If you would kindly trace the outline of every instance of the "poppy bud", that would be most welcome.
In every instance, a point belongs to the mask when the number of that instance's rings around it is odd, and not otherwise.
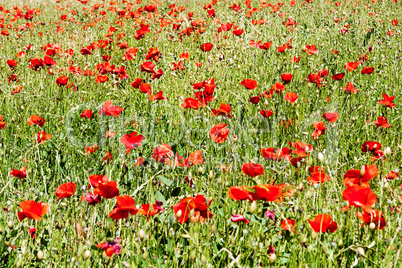
[[[178,210],[176,214],[176,218],[180,218],[182,215],[182,210]]]
[[[214,175],[214,174],[213,170],[210,170],[209,173],[208,177],[210,178],[208,179],[213,179]]]
[[[356,249],[356,253],[357,253],[362,256],[365,257],[365,250],[361,247],[357,247]]]
[[[376,228],[376,226],[374,222],[371,222],[369,225],[369,229],[371,230],[375,230]]]
[[[37,257],[38,261],[42,261],[44,257],[43,251],[39,250],[37,253]]]
[[[364,164],[361,168],[360,173],[361,176],[363,177],[365,173],[365,167]]]
[[[18,259],[18,261],[16,263],[16,267],[22,267],[23,261],[22,259]]]
[[[207,259],[204,254],[203,256],[202,254],[201,259],[201,263],[206,264],[207,263]]]
[[[140,239],[143,240],[144,239],[146,234],[145,233],[143,229],[140,229],[138,234]]]
[[[302,191],[304,186],[305,185],[301,182],[300,182],[297,188],[299,191]]]
[[[10,219],[10,222],[9,220],[7,224],[10,229],[13,227],[13,223]]]
[[[175,236],[175,232],[173,228],[170,228],[169,231],[169,237],[171,237],[171,238]]]
[[[338,241],[338,246],[342,246],[343,244],[343,240],[341,236]]]
[[[323,162],[324,158],[324,155],[320,152],[319,152],[317,157],[320,162]]]
[[[203,167],[199,167],[198,170],[198,171],[201,175],[203,172]]]
[[[193,217],[195,212],[193,208],[191,211],[190,209],[189,216],[191,219]]]
[[[322,245],[323,251],[325,254],[328,254],[328,244],[325,240]]]
[[[388,147],[384,149],[384,155],[388,155],[391,154],[391,150],[390,147]]]
[[[238,139],[236,135],[234,135],[233,138],[233,142],[237,142],[238,140]]]
[[[22,109],[20,110],[22,110],[26,109],[25,108],[22,104],[20,108]]]
[[[254,201],[250,204],[249,208],[249,212],[251,213],[254,213],[257,209],[257,203],[258,202]]]
[[[196,259],[196,252],[194,249],[190,254],[189,258],[192,262],[193,261]]]
[[[91,257],[91,253],[90,250],[86,250],[83,255],[83,258],[86,260],[90,258]]]
[[[148,253],[146,250],[142,255],[142,259],[145,260],[148,258]]]
[[[269,262],[270,264],[274,264],[276,262],[277,258],[275,253],[272,253],[269,257]]]

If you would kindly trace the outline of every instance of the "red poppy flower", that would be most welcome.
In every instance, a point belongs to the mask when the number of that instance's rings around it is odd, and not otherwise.
[[[312,136],[316,140],[320,135],[324,135],[325,133],[326,128],[324,124],[324,122],[314,122],[313,124],[314,130]]]
[[[14,69],[17,65],[17,61],[15,60],[7,60],[6,62],[8,66],[9,66],[11,70],[15,70]]]
[[[250,200],[250,202],[251,202],[258,199],[256,194],[253,192],[255,192],[254,188],[252,188],[248,186],[233,186],[229,188],[228,192],[229,198],[239,201],[244,200]]]
[[[276,82],[275,85],[272,86],[271,91],[274,91],[279,94],[283,92],[285,90],[286,90],[284,85],[282,83],[278,82]]]
[[[345,87],[343,91],[344,91],[355,94],[359,92],[360,91],[356,89],[351,82],[347,82],[347,86]]]
[[[303,51],[310,55],[317,54],[318,52],[318,51],[315,45],[311,44],[307,44],[309,45],[305,45],[303,48]]]
[[[148,222],[150,218],[150,217],[155,215],[159,213],[164,211],[163,207],[162,209],[163,202],[159,201],[156,201],[155,204],[152,204],[152,210],[151,208],[151,204],[145,204],[141,205],[141,208],[139,208],[138,213],[146,217]]]
[[[81,115],[80,113],[80,117],[89,119],[91,118],[93,114],[91,110],[89,110],[85,109]]]
[[[134,131],[130,134],[125,134],[120,140],[120,142],[124,144],[126,146],[127,152],[128,154],[130,150],[138,147],[142,145],[142,141],[146,138],[142,135]]]
[[[47,134],[46,131],[39,131],[39,132],[35,134],[35,142],[39,144],[43,143],[47,140],[52,138],[52,135],[51,134]]]
[[[149,98],[149,100],[163,100],[167,99],[163,96],[163,91],[160,91],[158,92],[154,95],[150,95]]]
[[[242,29],[234,29],[233,32],[234,35],[239,36],[243,34],[244,32],[244,30]]]
[[[221,103],[220,107],[217,109],[212,109],[212,116],[216,116],[220,115],[225,116],[229,118],[231,118],[230,111],[231,113],[231,106],[229,104]]]
[[[230,130],[226,128],[227,124],[225,124],[221,123],[216,125],[210,130],[209,134],[211,139],[216,142],[218,143],[222,143],[226,140]]]
[[[311,176],[307,178],[307,180],[309,183],[310,184],[317,184],[322,183],[326,181],[330,181],[330,177],[326,174],[323,172],[313,172],[309,175]]]
[[[371,74],[374,70],[374,68],[372,67],[365,66],[363,70],[362,69],[361,74],[365,75],[366,74]]]
[[[246,88],[252,90],[256,88],[257,86],[257,82],[255,80],[251,79],[246,79],[242,81],[241,84],[242,85]]]
[[[72,182],[68,182],[68,183],[63,184],[57,188],[56,187],[55,193],[58,197],[57,201],[58,201],[62,198],[66,198],[71,196],[74,195],[74,194],[76,190],[76,184]]]
[[[199,100],[191,98],[186,98],[185,101],[185,103],[181,104],[182,107],[186,109],[190,108],[196,110],[201,107],[203,106],[201,102]]]
[[[357,217],[364,222],[360,225],[363,226],[364,224],[369,225],[372,223],[376,224],[375,225],[375,229],[379,229],[381,230],[385,228],[386,224],[385,217],[384,219],[383,213],[376,209],[375,210],[367,211],[365,209],[364,214],[363,214],[359,212],[356,213]]]
[[[358,61],[354,62],[349,62],[344,66],[347,70],[351,72],[353,71],[359,66],[360,62]]]
[[[298,63],[300,61],[301,57],[301,56],[298,57],[294,56],[289,60],[293,63]]]
[[[94,189],[94,194],[99,195],[107,199],[109,199],[119,196],[119,191],[117,187],[116,188],[117,184],[115,181],[109,181],[103,184],[99,184],[99,187]]]
[[[386,177],[388,180],[392,180],[396,178],[397,176],[399,179],[399,173],[401,172],[389,171],[386,176]]]
[[[245,163],[244,165],[243,163],[241,170],[247,175],[251,177],[255,177],[263,174],[264,170],[262,165],[258,164],[250,163]]]
[[[372,205],[373,205],[377,202],[377,198],[375,194],[369,187],[365,186],[354,185],[352,186],[347,188],[343,191],[342,196],[344,200],[348,202],[348,205],[342,208],[343,211],[346,211],[350,206],[359,207],[370,210]]]
[[[291,92],[287,92],[284,97],[286,101],[290,102],[292,105],[297,101],[298,97],[299,96],[295,93]]]
[[[261,110],[260,113],[262,116],[268,118],[273,115],[273,111],[269,110]]]
[[[184,166],[188,167],[191,166],[196,165],[200,165],[204,164],[204,158],[202,156],[202,151],[199,150],[191,153],[190,153],[189,157],[185,159],[184,160]]]
[[[151,89],[151,85],[147,83],[142,83],[140,86],[140,91],[143,93],[151,94],[152,93]]]
[[[0,129],[4,129],[6,125],[6,122],[3,121],[3,115],[0,115]]]
[[[69,78],[65,76],[59,76],[61,77],[57,78],[56,83],[58,86],[63,86],[67,85]]]
[[[97,151],[98,150],[98,146],[96,145],[92,145],[84,147],[84,149],[86,153],[87,155],[88,153],[88,155],[93,153]]]
[[[337,80],[341,80],[345,77],[345,73],[339,73],[334,75],[333,74],[332,79]]]
[[[320,232],[323,233],[327,231],[331,232],[329,233],[334,233],[337,229],[337,223],[334,221],[332,221],[331,216],[327,214],[320,214],[315,216],[314,220],[312,220],[308,219],[309,222],[311,227],[316,233]]]
[[[130,214],[133,215],[137,214],[138,210],[134,205],[135,205],[135,200],[130,196],[118,196],[117,199],[115,208],[109,213],[109,217],[113,219],[117,220],[125,218],[128,218]]]
[[[256,199],[259,200],[269,201],[271,202],[275,201],[282,196],[283,192],[281,187],[273,185],[267,184],[262,184],[254,187],[256,196],[257,196]]]
[[[22,207],[22,211],[18,213],[18,218],[20,222],[26,218],[33,219],[39,221],[40,221],[42,216],[47,213],[49,209],[49,205],[45,203],[40,202],[38,203],[34,201],[30,200],[26,201],[22,201],[20,204],[21,209]]]
[[[181,65],[182,61],[179,61],[177,64],[173,62],[172,61],[173,67],[171,71],[180,70],[185,70],[185,67]]]
[[[244,216],[240,214],[238,215],[231,213],[231,221],[234,222],[245,222],[243,223],[248,224],[249,222],[249,220],[244,217]]]
[[[374,164],[369,166],[365,165],[362,168],[362,170],[356,170],[352,169],[347,171],[344,176],[344,184],[348,187],[350,187],[356,185],[368,185],[367,181],[371,180],[372,179],[377,176],[378,172],[377,168]]]
[[[380,127],[385,128],[389,128],[392,126],[387,122],[387,118],[384,116],[380,117],[375,122],[377,128]]]
[[[260,96],[254,96],[250,98],[249,101],[250,102],[254,104],[258,104],[260,101]]]
[[[154,73],[155,73],[154,66],[155,68],[155,64],[153,62],[149,61],[142,63],[141,68],[141,72]]]
[[[95,78],[95,82],[98,83],[103,83],[109,81],[109,80],[108,76],[104,75],[99,75]]]
[[[137,78],[137,79],[133,81],[135,82],[130,83],[131,86],[135,88],[140,88],[141,83],[142,85],[143,79]]]
[[[283,73],[285,74],[281,74],[281,77],[285,84],[286,83],[290,83],[292,79],[293,75],[294,74],[287,73]]]
[[[213,44],[211,43],[206,43],[202,45],[201,44],[200,48],[203,52],[207,52],[209,51],[213,48]]]
[[[122,112],[123,108],[118,106],[113,106],[111,100],[107,100],[99,111],[99,115],[111,116],[118,117],[120,116],[118,115]]]
[[[381,100],[379,100],[378,104],[380,105],[384,105],[389,108],[392,108],[396,105],[393,102],[393,101],[395,97],[396,96],[388,96],[387,94],[383,94],[383,99]]]
[[[159,162],[164,163],[165,163],[165,160],[173,157],[174,155],[172,151],[171,146],[168,144],[162,144],[162,145],[157,147],[154,149],[154,153],[152,156],[152,158]]]
[[[109,179],[108,177],[103,175],[104,174],[99,175],[96,174],[92,175],[88,178],[88,179],[90,183],[90,186],[94,188],[94,189],[99,187],[99,185],[104,183],[108,181]]]
[[[335,113],[324,113],[322,116],[323,118],[331,123],[332,123],[336,122],[339,116],[339,114]]]
[[[263,44],[259,44],[258,46],[260,49],[267,50],[272,46],[272,42],[267,42]],[[259,42],[261,42],[260,40]]]
[[[285,230],[286,231],[293,232],[295,227],[295,220],[290,219],[286,218],[282,220],[281,224],[281,228]]]
[[[381,149],[382,146],[381,143],[379,143],[375,141],[367,141],[363,143],[361,147],[363,153],[364,152],[369,152],[369,151],[373,153],[374,152],[380,149]]]
[[[10,171],[10,175],[13,175],[11,176],[16,177],[22,179],[27,177],[27,175],[26,171],[27,167],[22,167],[20,170],[12,169],[12,171]]]
[[[206,219],[214,217],[213,215],[208,209],[208,208],[213,200],[212,198],[207,204],[205,197],[201,195],[197,195],[196,197],[188,197],[183,199],[177,204],[173,206],[173,211],[174,209],[176,219],[181,223],[186,223],[189,219],[191,209],[194,210],[194,214],[195,214],[191,220],[195,222],[199,220],[203,223]]]

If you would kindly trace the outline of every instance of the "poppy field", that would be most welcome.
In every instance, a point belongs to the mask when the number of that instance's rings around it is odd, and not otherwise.
[[[402,2],[397,0],[320,1],[316,0],[257,1],[207,0],[146,0],[78,0],[18,1],[4,0],[0,5],[0,267],[401,267],[402,229],[402,184],[400,174],[402,151],[401,73],[402,55],[401,39]]]

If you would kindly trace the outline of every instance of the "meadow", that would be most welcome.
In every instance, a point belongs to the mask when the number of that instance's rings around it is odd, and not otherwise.
[[[402,2],[397,0],[322,1],[314,0],[259,1],[205,0],[150,1],[138,0],[57,0],[4,1],[0,5],[0,267],[401,267],[400,252],[402,245],[402,186],[400,175],[402,113],[400,108],[402,43]]]

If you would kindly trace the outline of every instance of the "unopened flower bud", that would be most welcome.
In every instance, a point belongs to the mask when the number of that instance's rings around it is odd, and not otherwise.
[[[83,258],[86,260],[90,258],[91,256],[91,251],[90,250],[86,250],[83,255]]]
[[[269,257],[269,262],[270,264],[274,264],[276,262],[277,258],[275,253],[272,253]]]
[[[364,164],[361,168],[360,173],[361,176],[363,177],[365,173],[366,169],[365,171],[365,167]]]
[[[178,210],[176,214],[176,218],[180,218],[182,215],[182,210]]]
[[[37,253],[37,257],[38,261],[42,261],[44,257],[43,251],[39,250]]]
[[[388,147],[384,149],[384,155],[388,155],[391,154],[391,150],[390,147]]]
[[[203,167],[200,166],[198,169],[198,171],[201,175],[202,174],[204,170],[203,171]]]
[[[208,177],[209,179],[213,179],[214,175],[214,174],[213,170],[210,170],[209,173]]]
[[[145,238],[145,234],[146,235],[144,230],[142,229],[140,229],[138,234],[140,239],[141,239],[141,240]]]
[[[357,253],[362,256],[365,257],[365,250],[361,247],[357,247],[356,250]]]
[[[250,204],[249,208],[249,212],[251,213],[254,213],[257,209],[257,203],[258,202],[254,201]]]
[[[371,230],[375,230],[376,228],[376,224],[373,222],[372,221],[369,225],[369,229]]]
[[[324,155],[320,152],[319,152],[317,157],[320,162],[323,162],[324,160]]]

